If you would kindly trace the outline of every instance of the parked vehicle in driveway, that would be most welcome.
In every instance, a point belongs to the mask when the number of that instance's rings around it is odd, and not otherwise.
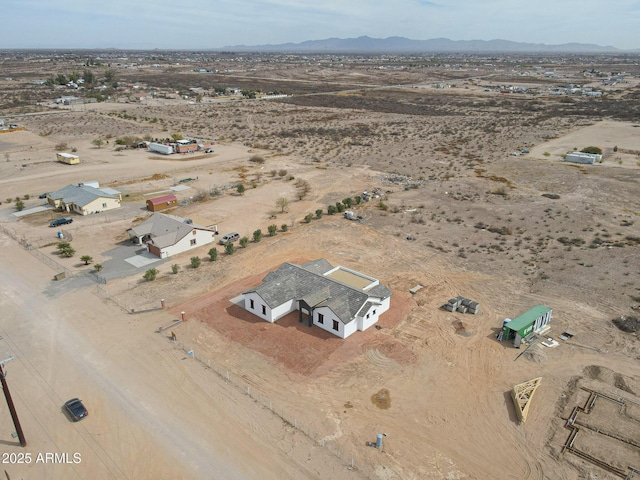
[[[40,194],[38,198],[40,199],[44,199],[47,198],[48,192],[46,192],[41,194]]]
[[[73,219],[69,217],[63,217],[54,220],[50,222],[50,227],[55,227],[63,225],[72,223]]]
[[[78,421],[87,416],[88,412],[81,400],[77,398],[74,398],[64,403],[64,408],[67,413],[74,422]]]
[[[228,243],[232,243],[238,240],[239,238],[239,234],[235,232],[233,232],[223,236],[219,241],[219,244],[224,245]]]

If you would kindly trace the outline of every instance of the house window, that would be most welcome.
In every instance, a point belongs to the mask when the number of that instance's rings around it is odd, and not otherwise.
[[[265,315],[266,315],[266,306],[264,305],[262,305],[262,314]]]
[[[333,330],[338,331],[339,331],[339,322],[337,320],[333,320]]]
[[[322,314],[318,314],[318,322],[319,324],[323,324],[324,322],[324,315]]]
[[[376,310],[374,309],[372,313],[375,315],[376,314]]]
[[[369,319],[370,318],[370,314],[368,313],[367,312],[366,319]]]
[[[250,307],[251,309],[255,309],[254,300],[252,299],[250,299]]]
[[[192,246],[196,245],[196,239],[194,238],[190,240],[190,245]]]
[[[102,206],[102,208],[107,208],[107,203],[103,203]]]

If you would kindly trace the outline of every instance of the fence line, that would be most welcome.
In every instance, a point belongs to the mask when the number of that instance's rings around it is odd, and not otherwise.
[[[103,299],[108,300],[125,312],[127,313],[131,313],[131,307],[125,305],[115,296],[110,295],[109,291],[105,288],[99,285],[96,285],[95,293],[98,297]]]
[[[272,413],[288,425],[306,436],[340,460],[347,467],[361,472],[367,475],[373,474],[372,468],[365,463],[356,467],[354,455],[347,452],[347,448],[341,445],[337,438],[329,439],[312,429],[310,425],[306,425],[295,417],[273,403],[271,399],[258,390],[252,390],[251,386],[232,374],[227,370],[223,373],[216,364],[207,358],[196,354],[194,350],[181,342],[174,342],[176,346],[185,352],[192,358],[203,364],[224,381],[234,386],[265,408],[269,409]],[[68,276],[74,276],[73,272],[41,252],[25,239],[21,239],[14,233],[0,224],[0,230],[15,240],[29,252],[52,268],[57,268],[58,272],[62,271]],[[131,313],[131,307],[123,305],[117,297],[110,295],[109,291],[98,284],[94,293],[99,297],[110,301],[127,313]],[[106,278],[91,272],[88,276],[100,283],[106,283]],[[139,285],[133,285],[128,282],[128,290],[135,289]]]
[[[259,390],[245,382],[238,375],[233,373],[204,356],[197,354],[195,350],[182,342],[173,341],[174,345],[193,359],[198,361],[225,382],[233,386],[279,418],[291,428],[295,429],[309,438],[318,445],[324,448],[332,455],[341,461],[347,468],[358,471],[365,475],[370,476],[374,473],[371,465],[364,463],[356,465],[355,456],[350,452],[352,448],[342,444],[339,439],[331,438],[321,434],[305,423],[298,420],[296,416],[288,412]],[[127,313],[133,314],[134,312],[131,306],[123,305],[122,301],[117,297],[118,294],[111,295],[105,286],[96,285],[95,294],[99,297],[110,301]],[[133,284],[127,281],[126,291],[133,290],[144,284]],[[170,327],[157,329],[157,332],[162,332]],[[136,306],[135,313],[143,308],[142,306]]]
[[[371,466],[365,463],[356,465],[355,456],[348,452],[349,448],[343,445],[335,438],[328,439],[310,426],[305,424],[289,413],[282,407],[278,407],[270,398],[242,380],[227,369],[223,372],[219,366],[206,357],[199,355],[191,348],[182,342],[173,341],[176,347],[183,351],[193,359],[198,361],[209,369],[225,382],[235,387],[256,402],[269,410],[286,424],[309,438],[318,445],[324,448],[335,457],[339,459],[347,468],[358,471],[369,476],[374,473]]]
[[[67,268],[43,253],[36,249],[32,243],[24,237],[22,238],[18,237],[15,231],[13,231],[0,224],[0,230],[1,230],[10,237],[17,242],[31,254],[40,260],[58,273],[64,273],[68,277],[73,276],[75,272]]]

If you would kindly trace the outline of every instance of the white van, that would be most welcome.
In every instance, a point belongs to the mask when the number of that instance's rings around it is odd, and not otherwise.
[[[223,236],[219,241],[219,244],[224,245],[228,243],[232,243],[238,240],[239,238],[239,234],[235,232],[233,232]]]

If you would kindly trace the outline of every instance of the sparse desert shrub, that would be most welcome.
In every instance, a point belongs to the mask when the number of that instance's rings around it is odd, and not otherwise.
[[[249,242],[249,238],[245,236],[244,235],[241,239],[240,237],[239,243],[241,247],[246,248]]]
[[[265,158],[259,155],[252,155],[254,156],[250,157],[249,161],[253,163],[261,164],[265,163]]]
[[[298,199],[299,200],[303,200],[308,194],[311,190],[311,185],[305,180],[300,179],[296,182],[295,187],[296,185],[296,195]]]
[[[496,233],[500,235],[512,235],[512,232],[510,228],[506,226],[501,226],[503,227],[489,227],[487,230],[493,233]]]
[[[253,241],[256,243],[260,242],[260,241],[262,237],[262,233],[261,229],[258,229],[253,232]]]
[[[171,267],[172,272],[173,274],[177,274],[179,272],[180,266],[177,264],[173,264]]]
[[[287,232],[288,230],[288,225],[286,224],[282,224],[281,227],[281,231],[283,232]]]
[[[235,251],[235,245],[232,243],[229,243],[225,244],[225,253],[228,255],[232,255]]]
[[[304,217],[304,219],[306,223],[310,223],[313,217],[313,214],[310,213],[308,214]]]
[[[196,256],[190,258],[190,266],[195,269],[199,268],[201,265],[201,261],[200,257]]]
[[[598,147],[594,146],[589,146],[584,148],[580,151],[583,153],[587,153],[591,154],[602,155],[602,149]]]
[[[158,270],[154,268],[148,270],[143,274],[143,278],[148,281],[153,281],[157,278]]]
[[[576,238],[570,239],[567,237],[560,237],[556,239],[558,240],[557,241],[564,245],[569,246],[581,246],[585,244],[586,243],[583,239],[579,238]]]
[[[275,236],[277,233],[277,225],[273,224],[268,226],[268,230],[269,236]]]

